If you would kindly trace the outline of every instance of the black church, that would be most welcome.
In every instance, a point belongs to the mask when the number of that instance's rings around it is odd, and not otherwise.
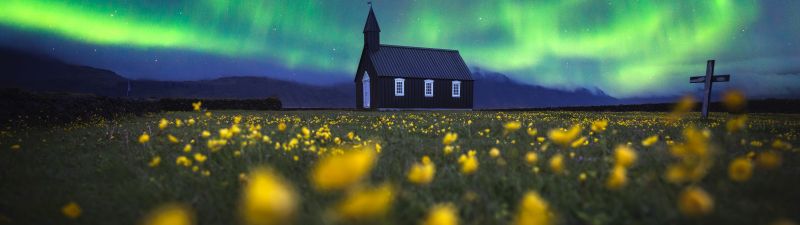
[[[364,45],[355,77],[356,89],[356,106],[360,109],[395,110],[428,109],[473,109],[473,80],[469,69],[457,50],[388,45],[380,43],[380,29],[374,13],[371,6],[363,32],[364,36]]]

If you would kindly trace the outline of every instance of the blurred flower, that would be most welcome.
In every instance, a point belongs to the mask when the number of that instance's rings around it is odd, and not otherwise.
[[[235,124],[239,124],[241,122],[242,118],[242,116],[240,115],[236,115],[235,117],[234,115],[234,119],[233,123]]]
[[[615,165],[611,171],[611,172],[606,183],[606,187],[609,189],[613,190],[617,190],[623,187],[627,184],[627,180],[626,171],[625,167],[624,167],[620,165]]]
[[[279,123],[277,127],[278,131],[283,132],[286,130],[287,126],[285,123],[281,122],[282,123]]]
[[[527,151],[525,158],[527,163],[530,164],[535,164],[538,160],[538,154],[537,156],[536,152],[530,151],[528,153]]]
[[[191,159],[190,159],[185,156],[180,156],[176,158],[176,165],[180,165],[186,167],[188,167],[192,165],[192,163]]]
[[[753,166],[750,160],[746,157],[738,157],[731,162],[728,168],[728,174],[731,180],[742,182],[747,181],[752,176],[753,172]]]
[[[249,173],[249,175],[240,174],[240,179],[247,180],[247,184],[243,186],[240,202],[240,214],[244,223],[248,225],[263,225],[288,224],[292,218],[298,205],[297,196],[291,185],[286,181],[269,169],[263,168],[256,168]]]
[[[80,217],[82,210],[80,206],[76,203],[74,202],[69,202],[69,203],[62,207],[61,212],[62,210],[62,214],[68,218],[73,219]]]
[[[407,176],[408,180],[413,183],[418,184],[427,184],[433,181],[436,170],[435,166],[428,156],[424,156],[421,163],[415,163],[412,167]]]
[[[443,204],[438,204],[434,206],[430,211],[426,220],[421,225],[457,225],[459,220],[457,211],[454,205],[450,203]]]
[[[225,139],[231,139],[233,136],[233,132],[230,130],[226,128],[224,128],[219,130],[219,134],[220,138]]]
[[[602,119],[604,120],[599,120],[592,122],[591,126],[591,130],[594,132],[601,133],[599,132],[605,131],[608,124],[608,120]]]
[[[148,164],[148,166],[152,168],[152,167],[156,167],[160,164],[161,160],[161,157],[159,156],[154,156],[150,161]]]
[[[626,168],[628,168],[633,165],[637,158],[637,153],[630,147],[626,145],[618,145],[615,150],[615,155],[614,153],[615,161],[615,165],[620,166]]]
[[[201,132],[201,137],[206,138],[210,137],[211,135],[212,134],[208,131],[205,130]]]
[[[206,161],[207,158],[208,157],[200,153],[195,153],[194,156],[195,161],[197,161],[199,163],[204,163],[202,162]]]
[[[183,151],[187,153],[190,152],[191,152],[192,148],[191,144],[186,144],[183,149]]]
[[[374,165],[376,158],[376,153],[370,149],[366,150],[352,150],[340,155],[333,155],[323,158],[316,165],[311,175],[312,182],[317,190],[326,191],[340,190],[353,185],[361,181],[363,177],[367,176]]]
[[[444,151],[445,155],[449,155],[450,154],[454,151],[454,147],[450,145],[446,145],[443,149],[443,153]]]
[[[176,127],[182,127],[183,123],[184,122],[180,119],[177,119],[176,117],[175,122]]]
[[[192,103],[193,110],[196,111],[200,111],[201,109],[202,102],[200,101]]]
[[[538,131],[536,128],[532,127],[528,127],[527,132],[528,135],[532,137],[537,135]]]
[[[549,163],[551,170],[555,173],[559,174],[563,172],[564,170],[564,162],[563,155],[559,153],[551,157]]]
[[[212,152],[216,152],[217,151],[226,145],[227,145],[227,140],[223,139],[209,139],[207,142],[207,146]]]
[[[731,112],[741,112],[744,108],[746,104],[746,100],[745,96],[743,92],[738,90],[729,90],[722,94],[722,102],[725,107]]]
[[[585,182],[587,178],[587,174],[583,172],[579,174],[578,179],[581,182]]]
[[[688,181],[697,181],[701,179],[707,174],[708,170],[712,165],[713,161],[711,157],[712,151],[709,146],[708,141],[709,136],[691,127],[686,127],[683,132],[685,143],[675,143],[670,146],[670,150],[671,154],[679,159],[679,161],[669,166],[665,176],[668,181],[674,183],[680,183]]]
[[[583,136],[571,142],[570,147],[575,148],[579,148],[577,147],[583,146],[588,144],[588,141],[586,136]]]
[[[169,121],[164,118],[162,118],[159,122],[158,127],[162,130],[168,127],[169,123]]]
[[[149,142],[150,138],[150,137],[146,132],[142,134],[139,138],[139,140],[138,138],[139,143],[143,144]]]
[[[776,168],[780,166],[782,162],[782,159],[779,153],[774,151],[766,151],[758,154],[757,155],[755,160],[756,164],[759,168],[768,169],[772,169]]]
[[[659,136],[658,135],[654,135],[649,137],[648,137],[643,140],[642,140],[641,144],[645,147],[649,147],[658,142],[659,138]]]
[[[728,132],[733,133],[737,132],[744,129],[746,127],[747,115],[739,115],[731,118],[726,122],[726,128]]]
[[[500,152],[498,148],[494,147],[492,149],[491,147],[490,153],[489,151],[491,157],[494,158],[496,158],[500,156]]]
[[[337,205],[336,212],[339,218],[356,221],[374,219],[383,216],[391,208],[394,198],[393,188],[388,184],[384,184],[377,187],[365,187],[361,186],[357,187],[348,193],[346,197]]]
[[[512,133],[512,132],[516,131],[521,128],[521,123],[518,121],[510,121],[512,122],[508,122],[503,126],[504,128],[504,134]]]
[[[576,124],[573,127],[566,131],[562,131],[561,129],[553,129],[548,132],[548,136],[550,140],[551,140],[555,143],[565,147],[570,145],[574,139],[576,139],[580,134],[582,129],[581,126]]]
[[[691,95],[684,95],[678,102],[674,107],[672,111],[669,116],[669,118],[674,120],[681,119],[685,114],[689,112],[694,108],[695,104],[695,100],[693,96]]]
[[[472,174],[477,171],[479,164],[476,156],[473,154],[464,155],[462,154],[459,159],[459,163],[461,166],[461,173],[464,174],[469,175],[467,174]],[[475,153],[471,149],[470,153]]]
[[[450,132],[446,133],[443,139],[443,142],[441,142],[445,145],[449,145],[457,140],[458,136],[458,134],[454,133],[448,133]]]
[[[529,191],[524,196],[520,203],[514,222],[515,225],[547,225],[554,224],[554,214],[551,210],[547,202],[537,193],[533,191]]]
[[[10,147],[11,150],[15,150],[15,151],[20,149],[22,147],[18,144],[15,144],[11,146]]]
[[[786,142],[783,141],[779,139],[775,139],[771,145],[772,148],[778,150],[788,150],[792,148],[792,146],[790,143]]]
[[[687,216],[691,217],[695,217],[707,214],[713,211],[714,204],[712,199],[710,195],[701,188],[695,186],[691,186],[686,188],[680,193],[679,198],[678,207],[681,213]]]
[[[191,210],[185,206],[178,204],[172,203],[170,204],[162,205],[149,213],[145,218],[142,224],[147,225],[190,225],[194,224],[194,219]]]
[[[174,136],[170,134],[168,134],[167,137],[169,142],[173,143],[174,144],[180,143],[180,142],[177,137]]]
[[[191,126],[195,124],[196,122],[197,121],[193,118],[190,118],[187,122],[188,125]]]

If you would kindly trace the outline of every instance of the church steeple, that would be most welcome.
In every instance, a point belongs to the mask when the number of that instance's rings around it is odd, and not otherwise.
[[[371,51],[378,51],[380,44],[380,29],[376,18],[370,3],[370,9],[365,25],[363,33],[364,35],[364,47]]]

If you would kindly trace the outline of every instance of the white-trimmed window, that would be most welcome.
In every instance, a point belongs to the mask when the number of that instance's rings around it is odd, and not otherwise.
[[[461,81],[452,81],[452,97],[460,97],[461,91]]]
[[[394,83],[394,90],[395,96],[404,96],[404,79],[402,78],[395,78]]]
[[[424,80],[424,93],[425,97],[433,97],[434,95],[434,81],[429,79],[428,80]]]

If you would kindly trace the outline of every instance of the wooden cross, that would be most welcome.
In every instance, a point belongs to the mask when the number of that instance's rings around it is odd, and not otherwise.
[[[710,101],[710,97],[712,88],[712,84],[715,82],[728,82],[730,79],[730,75],[713,75],[714,69],[715,60],[708,60],[707,65],[706,74],[703,76],[696,76],[690,77],[690,83],[705,83],[702,109],[702,118],[708,118],[708,109]]]

